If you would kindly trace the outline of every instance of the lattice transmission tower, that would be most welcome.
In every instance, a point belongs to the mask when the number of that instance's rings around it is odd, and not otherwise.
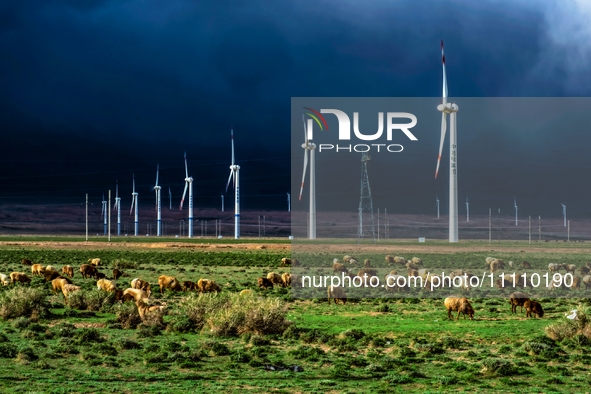
[[[375,242],[375,231],[373,207],[370,184],[368,174],[367,165],[371,157],[366,153],[362,153],[361,162],[361,178],[359,212],[358,239],[363,238],[367,238]]]

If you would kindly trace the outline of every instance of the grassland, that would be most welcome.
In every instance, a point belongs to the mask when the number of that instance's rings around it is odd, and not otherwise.
[[[440,298],[372,299],[349,300],[346,305],[329,305],[324,298],[291,299],[291,289],[277,288],[265,292],[255,287],[256,278],[271,271],[286,272],[285,268],[278,267],[286,252],[274,249],[224,249],[174,248],[149,249],[133,248],[105,248],[87,249],[41,245],[4,245],[0,249],[0,272],[22,271],[21,258],[30,258],[34,263],[78,266],[92,257],[101,257],[107,274],[115,265],[127,273],[118,283],[124,289],[132,278],[141,277],[155,283],[158,276],[164,274],[174,275],[180,280],[215,279],[223,288],[223,292],[234,293],[250,287],[261,297],[280,298],[287,306],[287,318],[294,323],[283,334],[222,337],[212,335],[207,328],[198,332],[173,313],[181,293],[154,294],[156,299],[169,304],[171,312],[165,319],[168,327],[162,330],[141,326],[136,329],[123,329],[116,316],[116,307],[106,305],[95,311],[64,308],[62,296],[53,295],[43,279],[34,277],[31,286],[45,291],[50,314],[29,318],[0,320],[0,389],[2,393],[171,392],[201,392],[207,390],[222,392],[359,392],[445,392],[449,391],[484,392],[588,392],[591,382],[591,343],[583,335],[557,342],[545,336],[544,328],[553,322],[565,320],[564,314],[579,305],[591,305],[586,298],[539,298],[547,314],[541,319],[526,319],[524,314],[511,315],[507,298],[470,298],[476,311],[476,320],[449,321]],[[492,253],[507,260],[526,260],[539,267],[556,261],[580,264],[588,260],[589,252],[587,244],[549,244],[530,251],[528,244],[513,243],[493,246],[471,243],[460,245],[456,251],[437,252],[437,243],[413,254],[440,265],[461,261],[481,267],[485,256]],[[414,242],[391,242],[387,247],[401,254],[416,246]],[[89,292],[95,287],[95,280],[81,278],[77,272],[73,282]],[[304,371],[266,370],[265,365],[280,367],[299,366]],[[358,251],[377,260],[381,250]],[[323,258],[340,257],[334,251],[321,251]],[[0,297],[7,290],[0,287]],[[36,239],[28,242],[48,241]]]

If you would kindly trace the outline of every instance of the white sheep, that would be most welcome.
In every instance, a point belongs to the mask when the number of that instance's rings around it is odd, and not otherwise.
[[[4,274],[0,274],[0,282],[1,282],[3,286],[8,286],[10,283],[10,278],[9,276]]]

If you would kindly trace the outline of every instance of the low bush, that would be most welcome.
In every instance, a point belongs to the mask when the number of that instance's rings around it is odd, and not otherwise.
[[[482,365],[484,370],[484,372],[495,373],[499,375],[506,376],[513,375],[517,373],[517,369],[512,362],[503,359],[495,358],[488,358],[483,361]]]
[[[122,303],[114,306],[113,310],[114,310],[117,322],[125,329],[133,329],[142,323],[141,317],[139,315],[136,305],[132,303]]]
[[[44,289],[25,287],[16,287],[0,294],[0,315],[3,319],[7,319],[20,317],[43,316],[49,315],[49,309],[50,305],[46,299]]]

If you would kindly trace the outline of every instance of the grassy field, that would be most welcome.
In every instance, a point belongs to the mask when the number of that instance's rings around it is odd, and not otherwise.
[[[545,333],[545,326],[565,320],[565,313],[578,306],[591,305],[586,298],[540,298],[546,313],[542,319],[525,318],[525,313],[511,314],[507,298],[470,298],[475,310],[475,320],[449,321],[441,298],[366,299],[349,300],[346,305],[328,305],[325,298],[291,299],[291,289],[277,288],[267,291],[256,288],[256,278],[274,272],[287,272],[278,266],[285,252],[269,250],[113,250],[109,249],[81,250],[70,248],[3,245],[0,249],[0,273],[30,270],[20,264],[21,258],[29,258],[35,263],[77,267],[92,257],[101,257],[107,277],[114,266],[126,272],[118,282],[119,288],[127,288],[131,279],[140,277],[152,283],[155,301],[168,304],[169,313],[164,319],[166,327],[155,328],[142,324],[135,328],[125,328],[118,316],[119,305],[107,303],[86,310],[64,307],[62,294],[54,296],[44,278],[34,277],[30,287],[42,290],[49,311],[38,315],[0,320],[0,389],[2,393],[171,392],[199,392],[210,389],[226,392],[314,392],[319,393],[366,392],[588,392],[591,384],[591,344],[584,334],[554,342]],[[219,336],[212,333],[208,324],[198,331],[190,320],[183,318],[179,304],[187,293],[158,293],[157,277],[163,274],[173,275],[182,281],[208,277],[223,287],[222,295],[252,289],[259,298],[280,300],[287,309],[286,318],[293,323],[282,334]],[[509,260],[527,260],[537,267],[556,261],[583,264],[589,256],[587,246],[565,253],[562,244],[550,244],[542,250],[529,251],[524,244],[510,243],[495,251],[495,256]],[[472,242],[455,252],[437,253],[431,249],[413,254],[432,264],[447,265],[461,261],[482,268],[484,258],[496,248]],[[96,280],[82,279],[77,271],[73,280],[87,294],[93,294]],[[326,251],[321,256],[329,261],[342,255]],[[414,244],[394,241],[388,246],[403,248]],[[377,261],[386,254],[372,251],[366,254]],[[0,287],[0,312],[5,295],[9,290]],[[274,366],[281,370],[267,370],[270,365]],[[480,245],[481,251],[469,250]],[[295,372],[287,367],[299,366]]]

